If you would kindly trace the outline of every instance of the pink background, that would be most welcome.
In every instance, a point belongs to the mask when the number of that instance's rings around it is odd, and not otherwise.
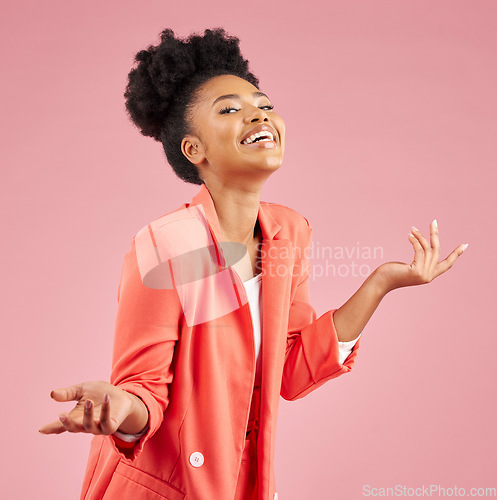
[[[74,406],[51,401],[50,390],[86,380],[109,379],[119,271],[133,235],[150,221],[192,199],[199,187],[179,181],[165,162],[161,145],[140,135],[126,117],[122,95],[135,52],[158,40],[158,33],[168,26],[181,36],[219,26],[240,38],[242,51],[287,126],[285,163],[265,185],[261,199],[290,206],[309,218],[314,228],[314,242],[322,247],[383,247],[381,259],[341,259],[342,275],[324,276],[311,281],[311,296],[318,315],[347,301],[365,278],[344,273],[354,262],[374,268],[387,261],[411,262],[413,252],[407,236],[413,224],[427,234],[430,221],[438,218],[443,258],[462,242],[471,244],[452,269],[428,285],[397,290],[386,296],[364,331],[360,353],[353,371],[296,402],[281,401],[275,468],[280,500],[318,498],[363,499],[363,485],[378,487],[437,485],[446,488],[496,487],[495,304],[497,81],[497,4],[493,1],[274,1],[255,4],[229,1],[190,2],[182,7],[175,1],[91,1],[10,2],[3,7],[1,32],[2,68],[2,118],[3,310],[2,498],[78,499],[91,437],[85,434],[40,435],[36,429]]]

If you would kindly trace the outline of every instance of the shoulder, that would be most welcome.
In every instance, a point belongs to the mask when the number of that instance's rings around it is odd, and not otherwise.
[[[172,230],[177,227],[181,227],[190,220],[198,218],[197,213],[190,208],[188,203],[184,203],[179,207],[150,220],[147,224],[141,227],[135,234],[134,239],[144,234],[152,234],[156,231]],[[174,223],[180,223],[179,225]]]
[[[265,210],[274,220],[280,224],[283,238],[296,239],[307,239],[312,232],[312,227],[308,218],[292,208],[280,204],[269,202],[261,202]]]
[[[135,249],[138,257],[145,254],[149,253],[162,261],[174,257],[180,253],[184,253],[201,247],[208,246],[208,238],[205,226],[195,207],[189,207],[189,204],[185,203],[179,207],[150,220],[147,224],[141,227],[134,235],[131,242],[131,250]]]
[[[280,204],[269,202],[260,202],[264,207],[270,214],[274,218],[281,223],[280,221],[285,222],[297,224],[311,228],[312,228],[308,218],[291,208]]]

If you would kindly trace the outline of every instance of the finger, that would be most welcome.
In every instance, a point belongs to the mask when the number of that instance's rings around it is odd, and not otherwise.
[[[110,417],[110,396],[106,393],[104,396],[104,402],[103,402],[100,414],[100,427],[103,434],[111,434],[117,429],[115,426],[115,421],[112,421]]]
[[[81,399],[83,392],[83,384],[76,384],[68,387],[56,389],[51,392],[50,396],[57,401],[62,402],[64,401],[77,400]]]
[[[433,275],[435,269],[437,265],[440,254],[440,246],[438,234],[438,223],[435,218],[430,225],[430,240],[432,251],[431,257],[431,261],[428,266],[430,274],[430,276]]]
[[[70,415],[71,414],[64,413],[59,414],[59,419],[65,430],[69,432],[82,432],[82,426],[75,421]]]
[[[101,434],[101,433],[96,423],[94,417],[94,402],[88,399],[85,402],[84,408],[83,425],[84,430],[89,433],[96,434]]]
[[[39,429],[39,432],[45,434],[58,434],[62,433],[66,431],[65,427],[62,424],[60,420],[58,420],[47,424],[46,424]]]
[[[426,239],[419,230],[414,226],[411,228],[413,235],[417,238],[426,254],[427,254],[431,251],[431,247],[427,240]]]
[[[457,259],[464,251],[467,248],[468,244],[461,244],[443,260],[438,263],[435,269],[435,277],[442,274],[452,267],[452,266]]]
[[[412,243],[415,253],[413,261],[410,266],[413,269],[422,270],[424,266],[424,250],[418,240],[413,234],[409,234],[409,241]]]

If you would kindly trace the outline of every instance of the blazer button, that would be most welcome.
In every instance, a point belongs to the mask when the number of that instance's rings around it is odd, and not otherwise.
[[[199,467],[203,465],[204,461],[204,456],[199,452],[195,452],[190,455],[189,459],[190,463],[193,467]]]

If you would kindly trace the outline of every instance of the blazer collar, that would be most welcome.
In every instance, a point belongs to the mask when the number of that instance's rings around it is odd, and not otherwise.
[[[207,220],[212,230],[217,241],[221,241],[221,231],[218,218],[213,199],[206,185],[202,184],[199,191],[192,199],[191,205],[202,205]],[[266,239],[273,240],[281,228],[281,226],[269,213],[266,202],[259,202],[258,218],[263,240]]]

